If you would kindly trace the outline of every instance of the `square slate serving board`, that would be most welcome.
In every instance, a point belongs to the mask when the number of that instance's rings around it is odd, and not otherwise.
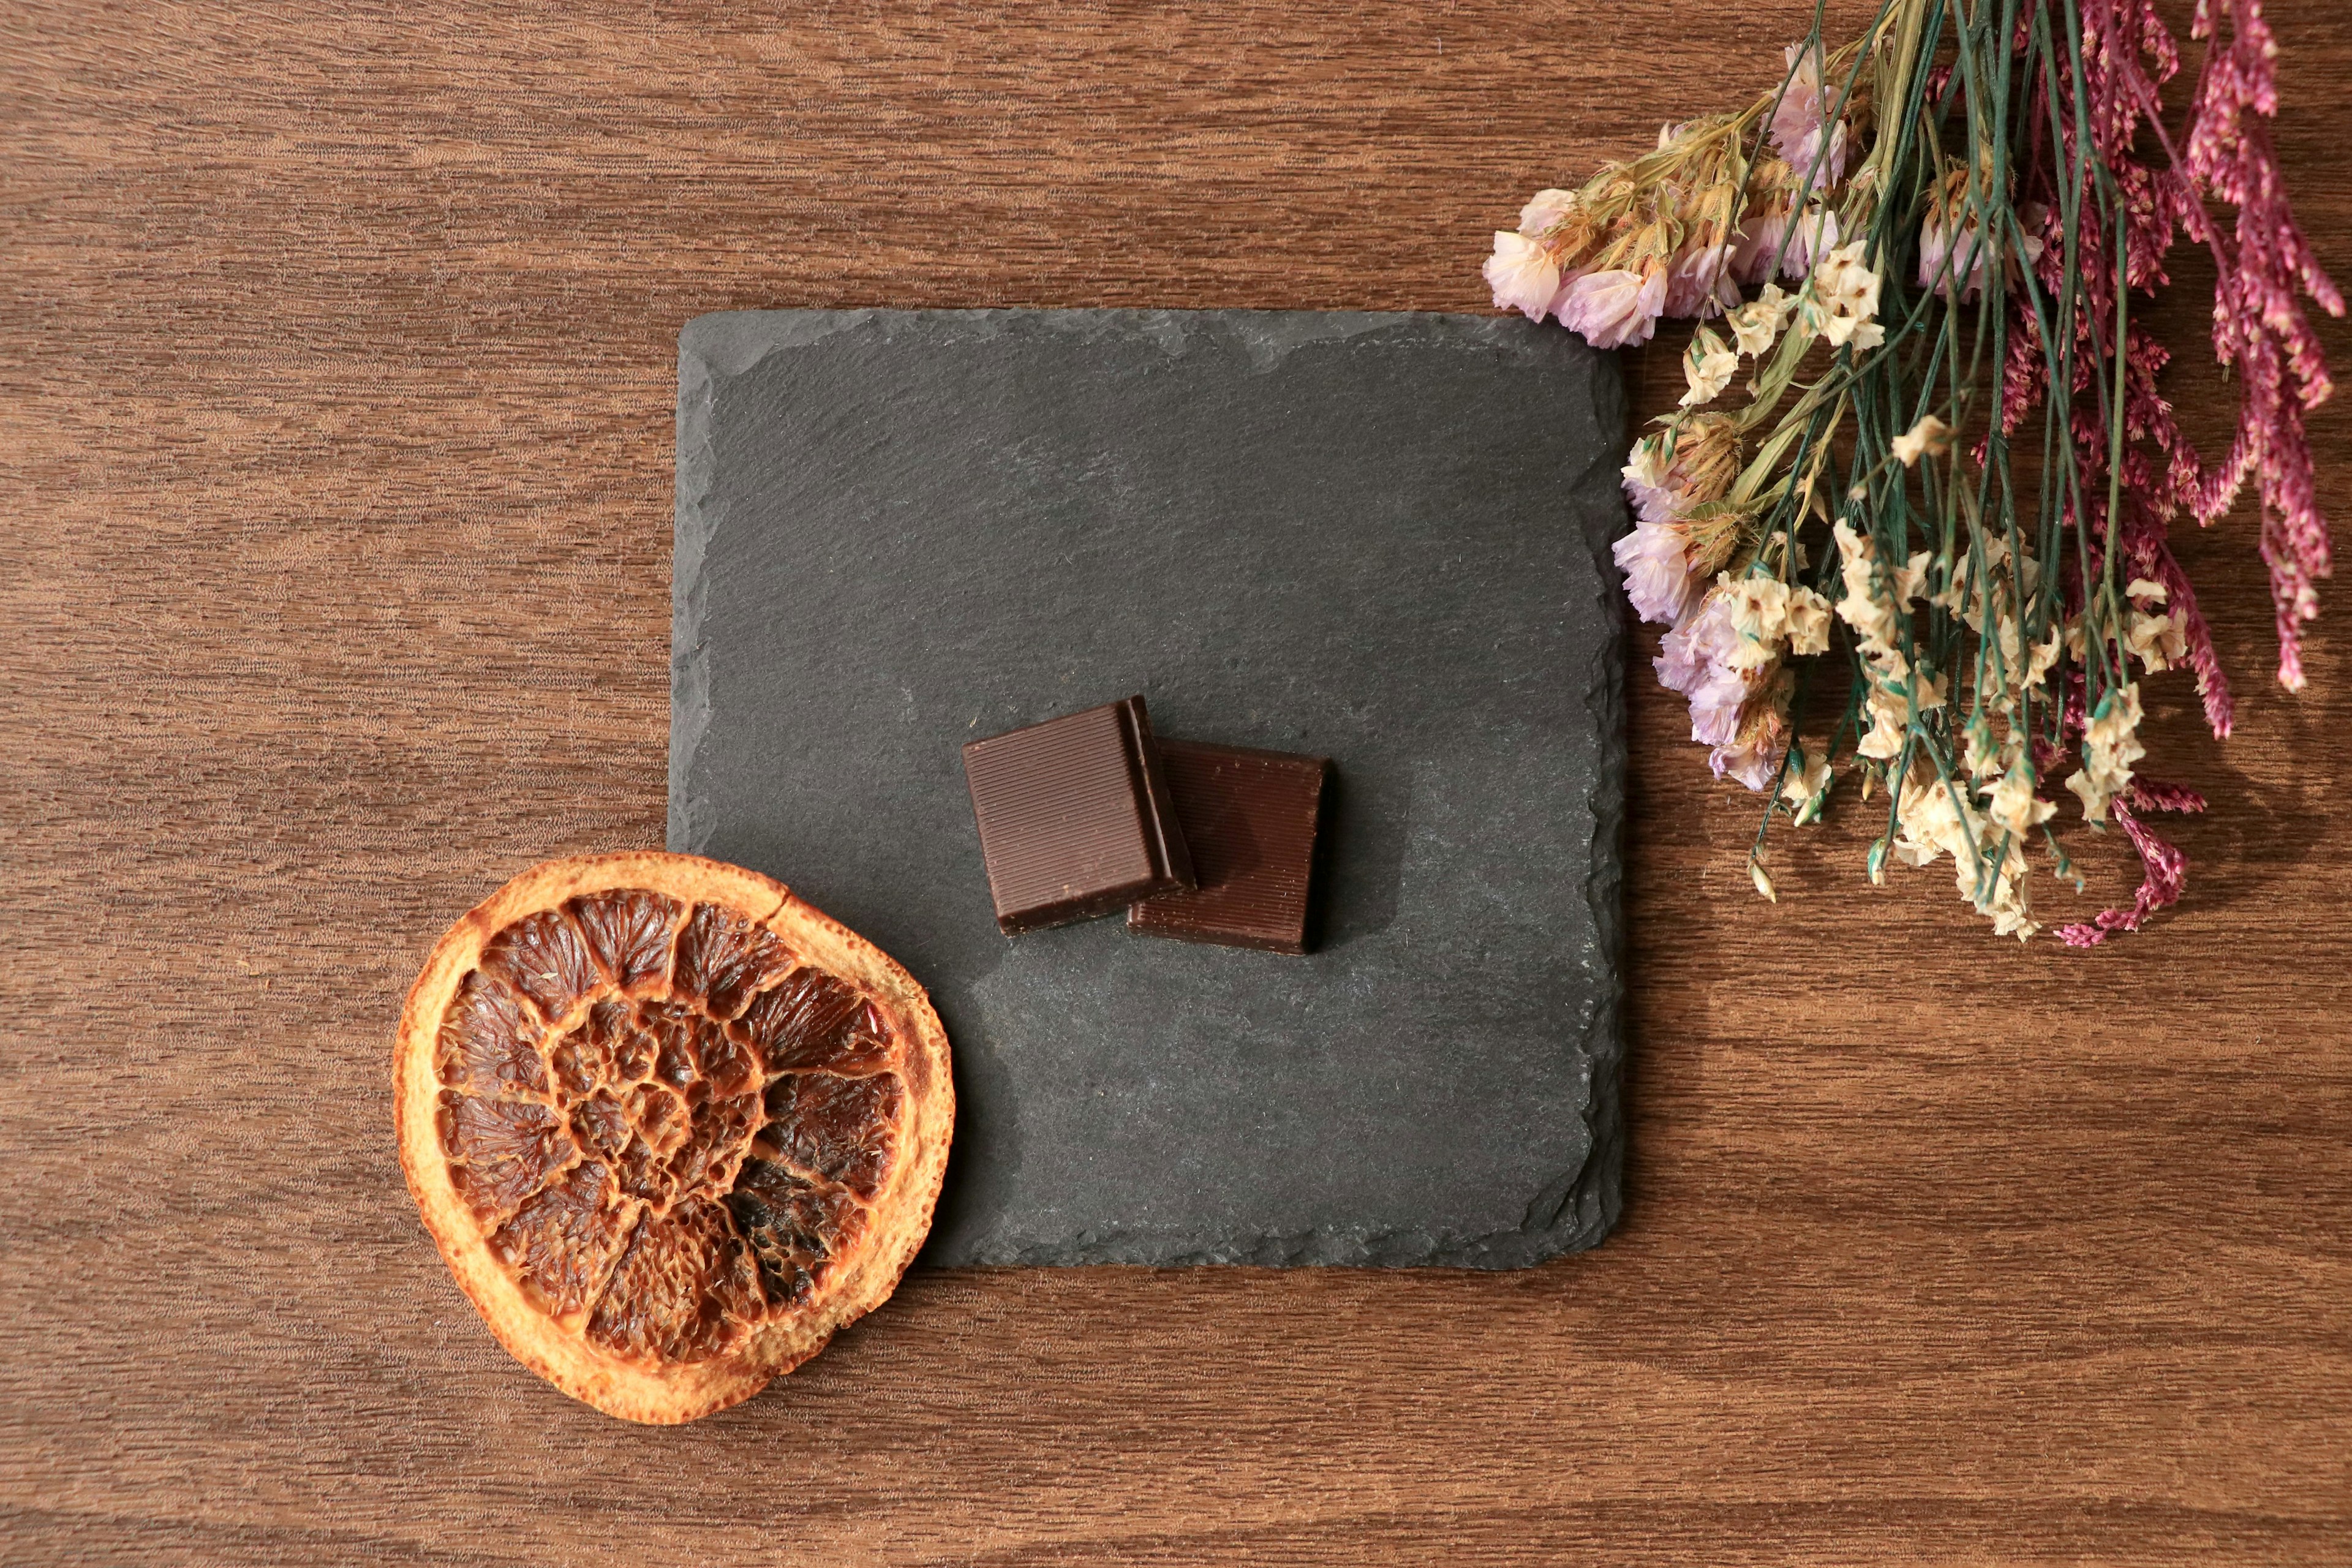
[[[1197,1263],[1523,1266],[1601,1239],[1620,1207],[1618,868],[1622,640],[1606,547],[1623,524],[1622,395],[1613,363],[1567,333],[1509,319],[1352,312],[861,311],[725,312],[691,321],[680,337],[669,845],[769,872],[896,955],[930,992],[954,1047],[961,1114],[928,1261],[940,1264]],[[1117,917],[1007,940],[997,932],[959,752],[962,742],[1139,691],[1161,735],[1328,755],[1335,764],[1313,952],[1303,959],[1131,936]]]

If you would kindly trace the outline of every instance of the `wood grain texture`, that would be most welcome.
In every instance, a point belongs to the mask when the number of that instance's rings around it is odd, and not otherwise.
[[[2185,679],[2154,682],[2159,758],[2218,807],[2179,832],[2196,863],[2188,907],[2150,936],[2088,955],[1994,942],[1931,873],[1873,892],[1855,870],[1866,830],[1833,824],[1784,855],[1777,908],[1746,890],[1749,805],[1706,781],[1668,697],[1633,682],[1632,1207],[1601,1250],[1523,1274],[995,1270],[922,1276],[813,1364],[740,1409],[675,1432],[625,1427],[564,1398],[507,1360],[464,1302],[422,1230],[396,1168],[386,1063],[401,993],[446,921],[538,857],[661,840],[674,335],[713,308],[875,303],[1484,309],[1478,259],[1524,195],[1761,85],[1804,5],[1537,4],[894,6],[0,2],[0,834],[10,886],[0,1079],[0,1557],[11,1563],[2339,1563],[2352,1559],[2352,816],[2335,795],[2352,745],[2351,602],[2332,595],[2300,700],[2266,683],[2267,612],[2245,516],[2185,545],[2248,701],[2228,747],[2200,738]],[[2278,0],[2287,169],[2321,255],[2352,272],[2352,181],[2336,123],[2352,78],[2352,20],[2326,0]],[[2217,435],[2192,258],[2168,317],[2191,430]],[[2343,403],[2315,423],[2330,509],[2352,522]],[[1633,356],[1647,403],[1666,401],[1671,353]]]

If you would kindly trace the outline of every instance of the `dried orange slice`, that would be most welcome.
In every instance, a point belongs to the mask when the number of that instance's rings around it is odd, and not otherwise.
[[[425,1220],[457,1280],[508,1351],[562,1390],[614,1416],[657,1424],[689,1420],[738,1402],[817,1352],[835,1331],[887,1300],[928,1230],[951,1136],[953,1099],[947,1039],[923,991],[889,957],[763,876],[696,857],[645,852],[554,860],[527,871],[457,921],[438,942],[407,998],[395,1052],[396,1115],[403,1164]]]

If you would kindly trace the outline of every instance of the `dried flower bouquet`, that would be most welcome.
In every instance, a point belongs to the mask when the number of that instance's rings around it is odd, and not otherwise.
[[[2192,587],[2167,542],[2181,512],[2210,523],[2252,480],[2276,609],[2280,681],[2301,687],[2300,636],[2330,562],[2304,418],[2332,389],[2303,300],[2343,310],[2289,210],[2264,122],[2275,112],[2274,45],[2257,0],[2200,0],[2190,36],[2206,46],[2184,126],[2168,126],[2159,93],[2180,69],[2179,49],[2149,0],[1887,0],[1864,37],[1832,49],[1814,29],[1789,50],[1781,83],[1740,111],[1666,127],[1655,150],[1603,169],[1580,189],[1538,192],[1485,267],[1497,305],[1558,321],[1602,349],[1648,341],[1661,317],[1695,319],[1681,405],[1635,444],[1623,471],[1638,524],[1615,548],[1633,606],[1666,631],[1657,675],[1684,696],[1716,772],[1767,796],[1750,869],[1769,899],[1764,841],[1776,816],[1815,821],[1839,780],[1887,803],[1868,874],[1951,858],[1958,891],[2003,934],[2037,931],[2028,872],[2038,855],[2074,878],[2056,831],[2062,783],[2084,822],[2127,836],[2146,870],[2135,903],[2059,931],[2082,946],[2135,929],[2181,894],[2184,858],[2147,826],[2150,813],[2202,809],[2200,796],[2142,776],[2140,675],[2186,668],[2217,737],[2230,732],[2233,700]],[[2212,342],[2242,401],[2233,447],[2217,462],[2190,449],[2157,384],[2168,355],[2138,320],[2179,238],[2210,245],[2218,268]]]

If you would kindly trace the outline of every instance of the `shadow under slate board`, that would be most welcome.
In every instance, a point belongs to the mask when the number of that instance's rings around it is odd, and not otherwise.
[[[1302,311],[849,311],[725,312],[691,321],[680,337],[669,846],[760,868],[881,945],[929,988],[953,1044],[961,1111],[928,1262],[1522,1266],[1601,1240],[1620,1207],[1618,872],[1623,638],[1606,550],[1622,527],[1622,398],[1614,363],[1567,333],[1513,319]],[[1328,755],[1334,773],[1314,952],[1287,956],[1131,936],[1118,916],[1008,940],[998,933],[961,760],[963,742],[1139,692],[1161,736]]]

